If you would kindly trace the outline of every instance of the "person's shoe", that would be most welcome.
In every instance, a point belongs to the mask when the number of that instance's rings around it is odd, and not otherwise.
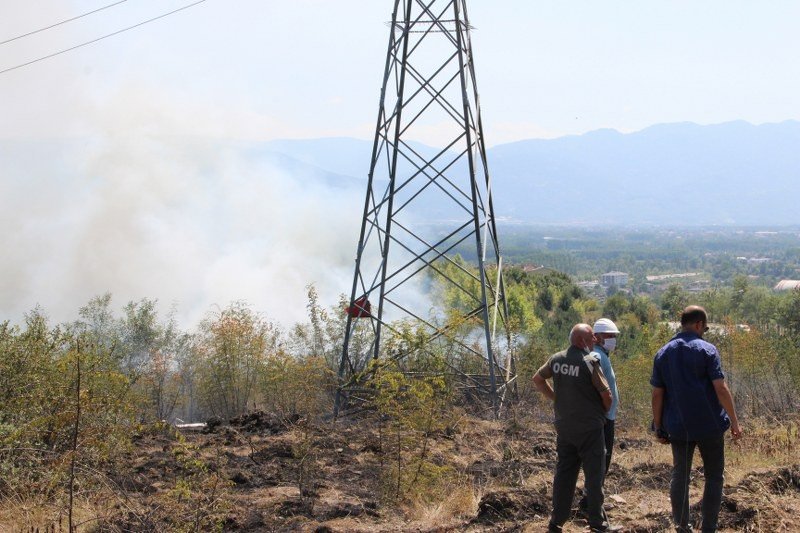
[[[594,533],[615,532],[622,531],[625,529],[621,526],[613,526],[607,522],[606,522],[599,526],[589,526],[590,533]]]

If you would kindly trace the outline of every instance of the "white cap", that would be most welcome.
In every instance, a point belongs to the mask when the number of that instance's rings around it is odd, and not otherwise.
[[[600,318],[594,323],[593,330],[594,333],[611,333],[618,334],[619,330],[613,321],[607,318]]]

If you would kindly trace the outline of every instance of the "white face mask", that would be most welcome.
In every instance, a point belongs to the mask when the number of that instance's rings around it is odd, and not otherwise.
[[[606,351],[610,353],[610,352],[614,350],[616,346],[616,338],[612,337],[610,338],[606,338],[604,341],[603,346]]]

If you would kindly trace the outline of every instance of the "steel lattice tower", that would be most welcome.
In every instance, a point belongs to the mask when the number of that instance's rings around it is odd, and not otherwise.
[[[412,352],[435,347],[445,353],[450,374],[459,377],[462,384],[488,398],[496,416],[516,378],[507,320],[508,314],[472,53],[466,0],[395,0],[365,201],[339,371],[336,413],[349,401],[359,397],[369,379],[370,359],[391,358],[402,362],[414,356]],[[391,350],[381,346],[385,336],[397,335],[404,324],[423,334],[424,341],[404,351],[402,343],[393,343]],[[444,291],[458,302],[456,315],[435,310],[434,299]],[[445,141],[435,150],[413,141],[433,136]]]

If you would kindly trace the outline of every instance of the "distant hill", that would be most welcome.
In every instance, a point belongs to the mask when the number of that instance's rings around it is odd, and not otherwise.
[[[688,225],[724,224],[729,225],[772,225],[795,224],[800,221],[798,198],[800,178],[800,122],[792,121],[757,126],[742,121],[705,126],[689,123],[662,124],[626,135],[609,129],[549,140],[527,140],[493,147],[487,151],[498,217],[524,223],[544,223]],[[265,142],[262,148],[335,173],[365,179],[368,172],[372,143],[364,140],[337,138]],[[431,206],[420,206],[424,212],[441,212]],[[435,153],[434,148],[420,148]]]
[[[800,121],[755,125],[740,121],[704,126],[691,123],[660,124],[628,135],[609,129],[548,140],[527,140],[495,146],[487,151],[497,216],[502,222],[523,223],[600,225],[797,225],[800,221]],[[373,141],[344,138],[316,139],[245,142],[190,139],[168,139],[172,152],[187,157],[198,151],[241,160],[257,173],[279,171],[305,184],[347,191],[350,198],[364,198]],[[100,152],[101,144],[90,140],[51,140],[43,141],[0,141],[0,171],[6,181],[28,182],[31,188],[54,178],[80,184],[87,154]],[[434,222],[453,215],[452,206],[435,204],[440,200],[421,197],[413,206],[420,220]],[[427,157],[437,153],[438,149],[413,142],[414,149]],[[204,188],[220,178],[212,171],[199,177]],[[400,169],[410,173],[408,162],[400,161]],[[385,167],[376,179],[386,182]],[[362,209],[360,202],[352,207],[357,213]]]
[[[756,126],[740,121],[708,126],[686,123],[657,125],[635,133],[622,134],[612,130],[603,130],[551,140],[529,140],[494,147],[488,155],[494,181],[497,214],[532,222],[579,222],[603,224],[738,224],[795,224],[800,220],[798,198],[800,190],[800,122],[794,121]]]

